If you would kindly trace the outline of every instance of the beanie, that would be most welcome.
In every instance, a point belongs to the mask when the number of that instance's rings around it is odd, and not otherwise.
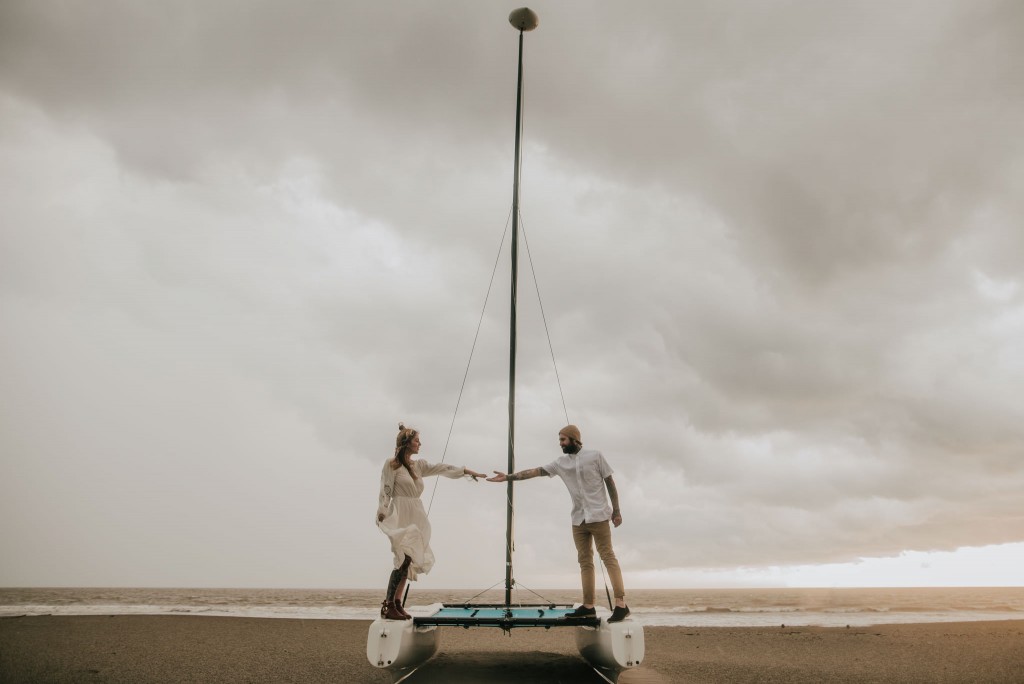
[[[571,424],[566,426],[559,431],[559,435],[563,435],[576,442],[582,444],[581,433],[577,426]]]

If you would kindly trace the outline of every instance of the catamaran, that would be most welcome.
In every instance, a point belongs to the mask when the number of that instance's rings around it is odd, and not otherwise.
[[[373,666],[391,671],[395,676],[395,684],[407,678],[436,653],[440,646],[440,627],[497,627],[510,633],[512,629],[525,627],[570,628],[575,629],[576,645],[581,655],[606,681],[615,682],[621,671],[639,666],[644,657],[644,633],[642,625],[630,618],[610,624],[605,617],[565,618],[575,607],[570,604],[512,602],[512,594],[515,583],[513,572],[513,481],[507,481],[507,491],[505,589],[504,604],[435,604],[408,620],[376,619],[369,628],[366,657]],[[515,472],[515,396],[519,219],[519,190],[521,154],[524,34],[536,28],[539,24],[537,14],[528,8],[520,8],[509,14],[509,22],[519,32],[511,248],[511,299],[508,422],[508,473]]]

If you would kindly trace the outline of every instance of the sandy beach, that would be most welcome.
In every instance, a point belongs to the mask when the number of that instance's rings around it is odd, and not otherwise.
[[[140,684],[178,682],[391,682],[391,676],[370,666],[364,657],[368,621],[118,615],[13,617],[0,619],[0,682],[128,682]],[[1024,621],[989,622],[919,624],[853,628],[784,627],[768,628],[720,628],[646,627],[646,656],[644,665],[621,676],[621,684],[644,682],[1024,682]],[[595,682],[602,681],[577,655],[571,630],[521,629],[507,636],[497,629],[454,629],[445,630],[439,654],[406,681],[410,684],[433,682]]]

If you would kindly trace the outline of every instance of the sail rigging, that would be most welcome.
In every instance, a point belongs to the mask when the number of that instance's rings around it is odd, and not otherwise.
[[[411,620],[390,620],[383,616],[373,622],[368,633],[367,658],[376,667],[389,669],[406,677],[435,654],[439,644],[439,626],[498,627],[508,632],[517,627],[570,627],[576,629],[576,643],[580,653],[606,681],[614,681],[605,675],[640,665],[644,652],[643,626],[627,621],[611,624],[596,616],[566,618],[573,612],[573,605],[551,603],[512,604],[512,591],[516,584],[513,569],[514,537],[514,487],[512,479],[506,483],[506,540],[505,595],[503,604],[475,604],[472,600],[458,604],[435,604],[416,611]],[[519,236],[522,231],[535,285],[536,278],[520,216],[520,184],[523,118],[523,60],[524,34],[538,26],[537,15],[526,7],[512,11],[508,20],[519,32],[512,211],[508,401],[507,474],[515,473],[516,376]],[[541,301],[540,308],[553,364],[554,353]],[[469,370],[468,364],[455,410],[457,415]],[[555,372],[564,410],[565,401],[556,365]],[[485,309],[497,269],[497,261],[484,303]],[[478,338],[474,338],[470,362]]]
[[[507,473],[515,473],[515,404],[517,336],[518,255],[520,183],[521,155],[524,33],[537,27],[537,16],[527,9],[518,11],[520,15],[513,14],[510,19],[514,26],[519,22],[519,36],[516,107],[512,213],[510,302],[509,375],[508,410]],[[505,607],[510,606],[513,583],[514,521],[514,482],[507,481]]]

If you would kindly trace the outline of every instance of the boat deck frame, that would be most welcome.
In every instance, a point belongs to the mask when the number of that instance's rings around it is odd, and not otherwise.
[[[600,627],[599,617],[571,618],[565,616],[574,610],[574,606],[567,604],[480,604],[460,604],[444,605],[431,616],[414,616],[413,621],[416,626],[457,626],[466,628],[480,626],[498,627],[506,631],[519,627]]]

